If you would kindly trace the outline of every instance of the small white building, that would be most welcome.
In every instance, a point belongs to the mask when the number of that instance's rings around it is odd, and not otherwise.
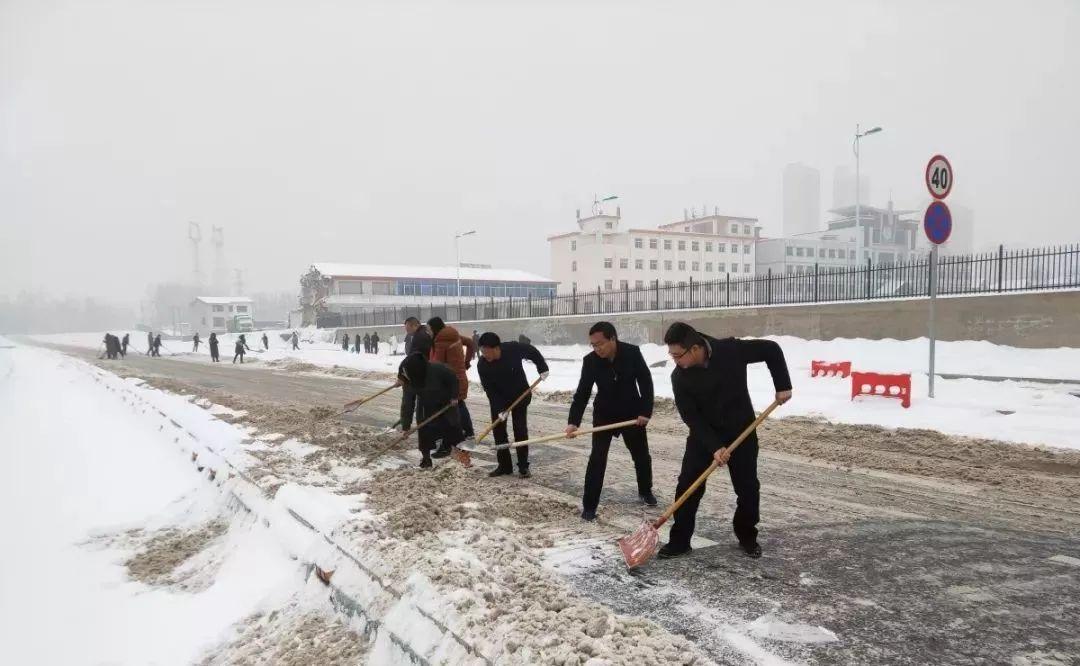
[[[658,282],[663,286],[671,286],[693,280],[697,282],[722,279],[729,274],[733,278],[754,275],[755,245],[760,229],[756,218],[687,213],[684,220],[661,225],[654,229],[640,228],[621,229],[621,210],[617,209],[615,215],[599,214],[577,220],[578,230],[549,237],[552,276],[558,283],[560,293],[605,290],[643,289]]]
[[[240,296],[199,296],[191,303],[190,308],[189,320],[193,331],[197,331],[204,336],[210,332],[225,333],[234,330],[238,315],[253,322],[254,318],[253,302],[251,298]]]

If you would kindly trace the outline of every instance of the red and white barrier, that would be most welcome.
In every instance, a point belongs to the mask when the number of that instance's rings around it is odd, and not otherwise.
[[[911,403],[911,374],[886,374],[867,372],[854,372],[850,374],[852,379],[851,394],[852,399],[859,395],[874,395],[883,397],[900,398],[903,408],[909,408]]]

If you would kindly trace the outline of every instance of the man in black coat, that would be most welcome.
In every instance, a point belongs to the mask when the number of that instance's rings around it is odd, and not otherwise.
[[[344,351],[348,352],[349,348],[350,336],[346,333],[344,333],[342,339],[342,347]]]
[[[208,341],[212,362],[220,362],[219,351],[219,342],[215,332],[211,332]]]
[[[645,427],[651,418],[654,398],[651,373],[638,347],[618,340],[614,326],[608,322],[597,322],[589,331],[590,344],[594,351],[584,357],[578,386],[573,398],[566,430],[568,436],[573,437],[580,425],[594,385],[598,389],[593,404],[593,426],[600,426],[634,419],[636,425],[592,434],[592,447],[586,471],[581,518],[588,521],[595,520],[605,474],[609,449],[613,437],[622,437],[634,463],[640,499],[648,506],[656,506],[656,499],[652,491],[652,469]]]
[[[419,424],[446,406],[452,405],[437,418],[419,430],[419,449],[422,456],[420,468],[432,468],[431,451],[436,448],[436,443],[441,441],[443,447],[449,448],[463,442],[464,436],[460,424],[456,407],[458,394],[458,380],[454,372],[443,364],[432,362],[418,354],[410,354],[399,364],[398,377],[403,387],[403,397],[400,416],[401,431],[406,431],[412,426],[414,414]]]
[[[200,343],[200,338],[198,332],[195,332],[193,336],[193,352],[198,352],[198,348]]]
[[[759,514],[759,482],[757,476],[758,439],[755,431],[731,454],[727,448],[756,417],[747,386],[747,366],[753,363],[765,362],[772,377],[776,400],[782,404],[790,399],[792,387],[783,353],[778,344],[768,340],[717,339],[701,334],[686,323],[676,322],[669,327],[664,340],[677,367],[672,374],[673,393],[677,409],[689,432],[675,496],[680,497],[715,459],[721,466],[726,463],[737,500],[732,526],[742,549],[751,558],[761,557],[761,549],[757,541]],[[660,549],[659,556],[665,558],[676,557],[690,552],[697,510],[706,485],[702,484],[675,513],[669,541]]]
[[[379,337],[377,332],[373,332],[371,339],[371,350],[370,348],[371,353],[376,354],[378,353],[379,345]]]
[[[160,333],[154,337],[153,344],[153,356],[160,357],[160,347],[162,346],[161,337]]]
[[[238,357],[241,364],[244,364],[244,357],[247,345],[242,335],[235,340],[234,351],[234,357],[232,362],[236,364]]]
[[[370,334],[365,334],[363,338],[364,352],[369,354],[371,350],[371,341]],[[356,353],[360,353],[359,345],[360,339],[358,334],[357,336],[357,341],[354,350]]]
[[[291,336],[292,348],[294,351],[299,349],[298,341],[299,342],[297,331],[293,331]]]
[[[148,348],[146,354],[151,356],[153,352],[154,342],[154,338],[153,333],[148,331]]]
[[[416,317],[410,317],[404,321],[404,327],[406,331],[406,339],[405,352],[406,356],[415,353],[421,354],[425,359],[429,358],[433,342],[432,338],[424,327]]]
[[[549,369],[544,358],[535,347],[514,342],[502,343],[498,335],[492,332],[486,332],[478,338],[481,358],[476,365],[482,386],[488,398],[493,422],[509,409],[510,405],[530,387],[522,365],[525,360],[532,361],[542,380],[547,378]],[[529,394],[492,430],[496,445],[509,443],[506,421],[512,419],[514,442],[528,440],[527,410],[532,398]],[[494,477],[513,473],[513,467],[510,452],[506,449],[497,451],[498,466],[488,475]],[[523,479],[531,476],[529,469],[528,446],[516,447],[519,473]]]
[[[122,339],[121,346],[122,344],[121,351],[121,355],[126,358],[126,354],[130,341],[129,336],[126,332]]]
[[[268,350],[269,346],[268,337],[265,331],[262,335],[262,341],[264,348],[264,350]]]

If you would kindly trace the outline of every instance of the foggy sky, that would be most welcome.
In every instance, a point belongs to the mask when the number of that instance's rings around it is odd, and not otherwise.
[[[926,199],[921,172],[933,152],[949,155],[957,175],[950,201],[974,209],[977,249],[996,242],[1034,244],[1078,240],[1080,139],[1080,2],[719,3],[545,2],[217,2],[0,0],[0,296],[28,289],[122,299],[145,297],[147,283],[188,279],[192,271],[186,221],[225,226],[228,264],[244,269],[247,291],[295,290],[299,274],[314,261],[453,264],[453,232],[475,228],[479,234],[462,242],[462,260],[548,273],[547,235],[574,229],[574,209],[588,210],[594,195],[618,194],[626,224],[645,227],[675,220],[690,206],[761,218],[765,234],[780,234],[782,168],[800,160],[822,171],[822,208],[831,205],[833,167],[854,164],[850,140],[856,122],[886,129],[864,142],[862,165],[873,182],[872,204],[916,208]],[[204,241],[203,275],[211,274],[209,243]]]

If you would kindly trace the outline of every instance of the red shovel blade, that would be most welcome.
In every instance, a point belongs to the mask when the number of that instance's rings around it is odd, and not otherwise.
[[[466,468],[471,468],[472,465],[471,460],[471,456],[469,452],[454,445],[451,450],[451,456],[453,459],[461,464]]]
[[[644,521],[636,531],[629,535],[618,540],[618,544],[628,569],[634,569],[650,561],[655,555],[659,546],[659,533],[651,521]]]

